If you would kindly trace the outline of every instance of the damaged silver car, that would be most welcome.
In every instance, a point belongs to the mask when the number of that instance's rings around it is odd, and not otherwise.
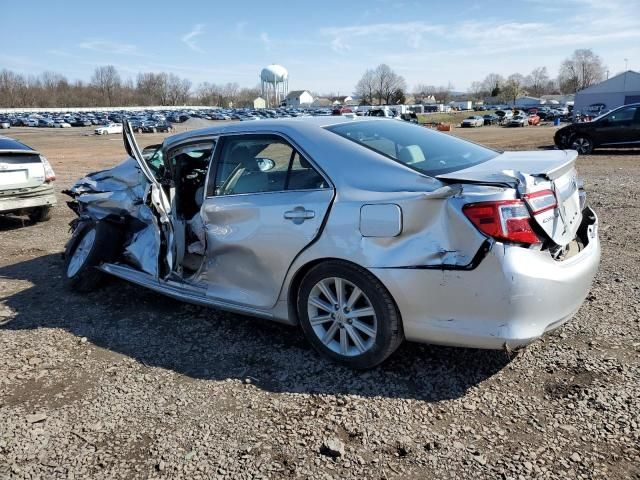
[[[86,176],[68,190],[77,219],[72,223],[73,234],[66,247],[65,276],[68,286],[81,292],[96,288],[106,273],[185,301],[301,326],[311,345],[331,359],[358,368],[370,368],[386,359],[403,340],[478,348],[513,349],[527,344],[572,318],[586,297],[600,261],[597,215],[586,205],[584,191],[575,173],[575,151],[501,152],[405,122],[372,118],[317,117],[228,124],[169,136],[162,145],[140,150],[128,124],[124,124],[124,143],[130,158],[114,168]]]

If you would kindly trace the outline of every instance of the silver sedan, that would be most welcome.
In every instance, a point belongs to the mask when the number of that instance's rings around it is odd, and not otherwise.
[[[375,366],[391,355],[403,340],[492,349],[514,349],[525,345],[570,319],[583,303],[600,262],[597,215],[585,204],[585,195],[575,171],[575,151],[499,152],[412,124],[376,118],[316,117],[226,124],[167,137],[163,144],[140,150],[128,124],[124,124],[124,142],[129,158],[116,167],[81,178],[68,192],[77,217],[66,250],[65,277],[68,287],[82,292],[97,288],[105,275],[111,275],[185,301],[301,326],[312,346],[331,359],[359,369]]]

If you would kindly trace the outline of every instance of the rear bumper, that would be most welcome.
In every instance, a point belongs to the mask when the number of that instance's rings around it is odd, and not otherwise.
[[[53,184],[49,183],[37,187],[18,190],[0,191],[0,213],[8,213],[17,212],[43,206],[55,206],[57,202],[54,191]]]
[[[581,252],[564,261],[555,261],[545,252],[497,243],[475,269],[466,271],[453,270],[397,269],[370,269],[385,284],[396,301],[402,317],[405,335],[408,340],[418,342],[491,349],[514,348],[526,345],[570,319],[579,309],[587,295],[600,262],[600,246],[597,234],[597,217],[590,211],[584,215],[584,236],[588,242]]]

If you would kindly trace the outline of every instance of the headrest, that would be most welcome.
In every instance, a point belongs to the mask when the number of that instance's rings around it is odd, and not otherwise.
[[[232,150],[231,159],[235,162],[241,163],[247,171],[259,171],[259,166],[255,158],[251,153],[248,147],[244,146],[238,146]]]
[[[404,163],[409,165],[422,162],[426,160],[426,159],[422,150],[418,145],[408,145],[399,151],[398,159]]]

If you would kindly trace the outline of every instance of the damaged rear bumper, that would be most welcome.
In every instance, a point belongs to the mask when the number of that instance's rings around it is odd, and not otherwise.
[[[553,260],[548,252],[497,243],[475,269],[467,271],[412,269],[370,269],[385,284],[396,301],[402,317],[405,335],[408,340],[417,342],[490,349],[515,348],[526,345],[570,319],[579,309],[587,295],[600,262],[600,246],[597,233],[598,225],[597,218],[591,209],[585,209],[581,233],[585,247],[577,254],[563,261]]]
[[[17,212],[43,206],[55,206],[57,201],[52,183],[46,183],[36,187],[14,190],[0,191],[0,213],[8,213]]]

